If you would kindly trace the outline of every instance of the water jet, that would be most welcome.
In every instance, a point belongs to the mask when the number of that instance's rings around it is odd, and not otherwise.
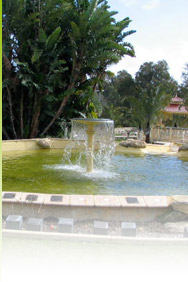
[[[92,119],[80,118],[76,118],[71,120],[72,122],[72,138],[73,140],[76,135],[78,141],[80,137],[82,140],[84,135],[80,136],[80,127],[78,126],[77,128],[77,124],[81,124],[85,126],[84,130],[85,130],[86,135],[84,136],[87,138],[84,138],[86,142],[86,156],[87,162],[86,167],[86,172],[92,172],[93,170],[94,153],[95,145],[95,136],[97,141],[101,143],[103,140],[105,135],[105,143],[107,143],[113,145],[114,139],[114,123],[112,120],[108,119]],[[102,140],[100,137],[101,133],[103,136]],[[104,148],[104,141],[102,147]],[[97,128],[98,124],[100,126]]]

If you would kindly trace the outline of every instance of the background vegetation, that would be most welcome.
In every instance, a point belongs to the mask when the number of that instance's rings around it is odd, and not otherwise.
[[[124,55],[134,56],[134,48],[123,39],[135,32],[131,30],[127,31],[130,21],[129,17],[117,22],[114,17],[118,12],[110,11],[106,0],[24,0],[3,0],[3,117],[3,132],[5,138],[32,138],[48,134],[56,137],[61,130],[62,123],[82,113],[89,117],[97,117],[97,111],[100,106],[95,90],[100,90],[109,65],[118,62]]]
[[[3,139],[31,138],[47,136],[61,137],[71,118],[84,116],[90,118],[102,117],[114,119],[116,126],[135,126],[143,129],[148,136],[152,125],[157,125],[161,117],[161,111],[169,102],[171,98],[177,94],[188,102],[188,63],[183,73],[183,82],[181,86],[169,75],[167,61],[147,62],[142,65],[134,78],[124,69],[115,76],[107,70],[112,63],[116,63],[124,56],[135,56],[134,49],[132,45],[126,41],[126,37],[134,33],[134,30],[127,30],[131,20],[127,17],[120,21],[116,21],[114,17],[118,12],[111,11],[106,0],[3,0]],[[166,125],[174,126],[175,121],[178,126],[188,126],[188,121],[186,117],[174,117],[165,121]]]

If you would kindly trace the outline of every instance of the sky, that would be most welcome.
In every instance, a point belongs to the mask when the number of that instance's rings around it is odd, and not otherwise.
[[[125,70],[129,72],[134,77],[135,73],[139,70],[140,65],[146,62],[152,62],[156,63],[160,60],[164,60],[168,63],[170,75],[181,84],[182,80],[182,73],[187,62],[188,64],[188,0],[107,0],[111,10],[119,12],[115,17],[117,21],[127,17],[129,17],[132,21],[127,29],[128,30],[135,30],[137,32],[125,38],[126,41],[131,43],[134,47],[136,55],[137,56],[133,58],[126,56],[116,65],[113,65],[108,69],[117,74],[118,71]]]

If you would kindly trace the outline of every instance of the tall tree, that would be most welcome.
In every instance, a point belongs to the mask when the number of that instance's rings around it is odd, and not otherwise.
[[[181,86],[180,89],[180,94],[182,97],[182,99],[183,97],[187,106],[188,104],[188,63],[186,63],[184,69],[183,73],[182,74],[183,81]]]
[[[126,71],[124,70],[119,72],[118,72],[117,76],[113,76],[108,79],[105,84],[103,96],[103,107],[104,107],[102,116],[105,117],[109,117],[114,120],[115,124],[115,126],[126,126],[133,125],[133,120],[131,115],[131,111],[130,98],[136,96],[136,91],[135,82],[131,75]]]
[[[166,61],[160,61],[155,64],[154,62],[144,63],[136,74],[135,80],[137,89],[137,97],[132,99],[132,113],[139,126],[143,129],[146,135],[146,142],[150,142],[150,131],[152,126],[157,122],[160,117],[161,111],[169,102],[171,98],[177,91],[177,84],[170,76],[168,70],[168,66]]]
[[[95,90],[97,85],[104,77],[107,68],[111,63],[116,63],[125,55],[133,56],[134,52],[133,47],[128,43],[123,42],[123,39],[134,32],[133,30],[127,32],[123,32],[130,22],[129,17],[117,23],[113,17],[118,12],[110,12],[106,1],[104,0],[96,1],[98,0],[87,1],[79,0],[74,3],[73,9],[75,13],[75,17],[73,21],[71,21],[71,30],[69,34],[70,38],[70,46],[72,62],[70,78],[65,97],[64,96],[57,111],[50,122],[41,134],[45,134],[53,124],[56,119],[60,116],[64,108],[71,97],[75,93],[75,89],[78,84],[88,84],[88,79],[92,86],[93,90]]]
[[[134,51],[132,46],[124,41],[125,37],[133,33],[135,31],[125,31],[131,21],[128,17],[117,23],[113,16],[118,13],[110,10],[106,0],[79,0],[75,1],[69,0],[3,0],[3,66],[4,70],[3,85],[3,95],[4,131],[10,138],[33,138],[47,133],[54,134],[65,115],[71,116],[83,109],[87,115],[96,114],[95,107],[95,89],[100,86],[105,75],[107,67],[112,63],[116,63],[125,55],[134,56]]]

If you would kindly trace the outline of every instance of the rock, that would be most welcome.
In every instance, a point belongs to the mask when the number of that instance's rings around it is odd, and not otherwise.
[[[182,144],[184,145],[180,146],[179,151],[188,151],[188,144]]]
[[[173,199],[173,201],[171,205],[174,211],[180,212],[185,214],[188,215],[188,196],[184,195],[177,195],[172,197]]]
[[[179,150],[179,146],[171,144],[169,147],[171,153],[172,152],[178,152]]]
[[[127,147],[136,148],[144,148],[146,147],[146,143],[145,142],[140,140],[128,139],[128,140],[120,142],[120,145],[129,148]]]
[[[164,224],[165,230],[166,228],[169,232],[174,233],[184,233],[185,226],[186,228],[188,225],[188,221],[181,221],[179,222],[168,222]]]
[[[51,140],[48,138],[44,138],[46,139],[41,139],[37,141],[38,145],[42,148],[46,149],[51,148]]]
[[[166,214],[160,215],[157,219],[157,221],[161,222],[161,223],[182,221],[188,221],[188,215],[185,214],[180,212],[175,211],[172,211],[168,212]]]

